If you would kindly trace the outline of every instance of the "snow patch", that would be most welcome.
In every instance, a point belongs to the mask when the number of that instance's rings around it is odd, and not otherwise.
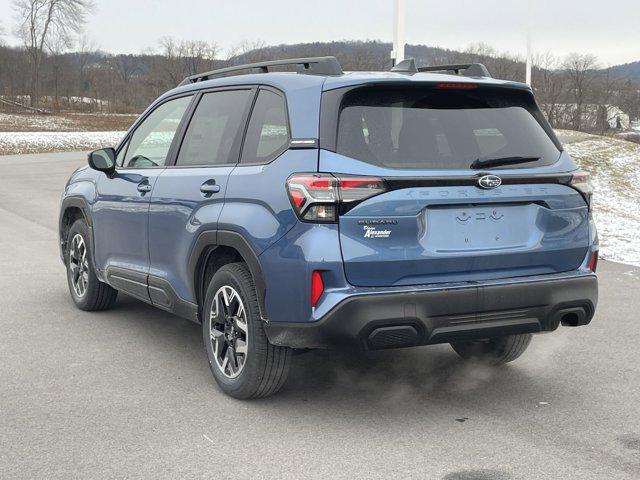
[[[594,216],[598,229],[602,258],[640,266],[640,145],[619,139],[565,131],[559,132],[567,151],[581,167],[590,172],[595,191],[594,196]]]
[[[0,155],[4,153],[19,154],[41,152],[68,151],[77,151],[90,150],[105,147],[116,146],[126,133],[122,131],[114,132],[0,132]]]

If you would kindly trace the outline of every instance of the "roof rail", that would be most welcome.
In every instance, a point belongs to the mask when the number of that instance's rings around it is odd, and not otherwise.
[[[277,60],[246,64],[228,67],[190,76],[184,79],[178,86],[186,85],[210,79],[212,77],[244,70],[256,70],[256,73],[268,73],[270,67],[295,65],[297,73],[319,75],[342,75],[343,72],[340,64],[336,58],[332,56],[327,56],[323,57],[317,57],[301,58]]]
[[[416,67],[415,61],[413,58],[409,58],[402,61],[392,68],[391,71],[405,73],[433,72],[436,73],[452,72],[457,75],[462,74],[459,72],[464,71],[464,76],[475,77],[485,77],[492,78],[486,67],[482,63],[459,64],[442,65],[426,67]]]

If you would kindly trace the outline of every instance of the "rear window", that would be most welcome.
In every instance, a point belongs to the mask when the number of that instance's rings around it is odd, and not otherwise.
[[[346,92],[340,106],[336,144],[336,152],[380,167],[402,169],[467,169],[477,159],[516,157],[540,158],[535,162],[505,165],[498,168],[525,168],[554,164],[559,158],[560,150],[539,110],[528,93],[493,89],[452,90],[433,87],[365,87]]]

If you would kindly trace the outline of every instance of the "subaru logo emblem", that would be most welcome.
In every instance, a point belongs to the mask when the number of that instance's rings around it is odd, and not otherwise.
[[[501,178],[495,175],[486,175],[478,178],[478,184],[480,188],[485,189],[492,189],[496,188],[500,186],[502,182]]]

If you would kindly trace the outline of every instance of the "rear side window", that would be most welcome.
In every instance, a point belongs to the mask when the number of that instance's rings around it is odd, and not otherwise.
[[[207,93],[203,95],[191,119],[178,155],[177,165],[188,166],[220,165],[237,162],[237,150],[241,133],[242,120],[250,97],[250,90],[232,90]]]
[[[455,90],[421,86],[423,87],[366,87],[347,92],[343,98],[339,112],[336,152],[380,167],[402,169],[468,169],[476,159],[515,157],[539,158],[536,162],[506,165],[499,168],[527,168],[555,163],[559,159],[560,150],[545,128],[545,121],[529,95],[521,92],[477,89]]]
[[[243,149],[241,163],[265,163],[271,161],[288,147],[289,137],[289,131],[284,97],[269,90],[260,90],[253,109],[246,136]]]

